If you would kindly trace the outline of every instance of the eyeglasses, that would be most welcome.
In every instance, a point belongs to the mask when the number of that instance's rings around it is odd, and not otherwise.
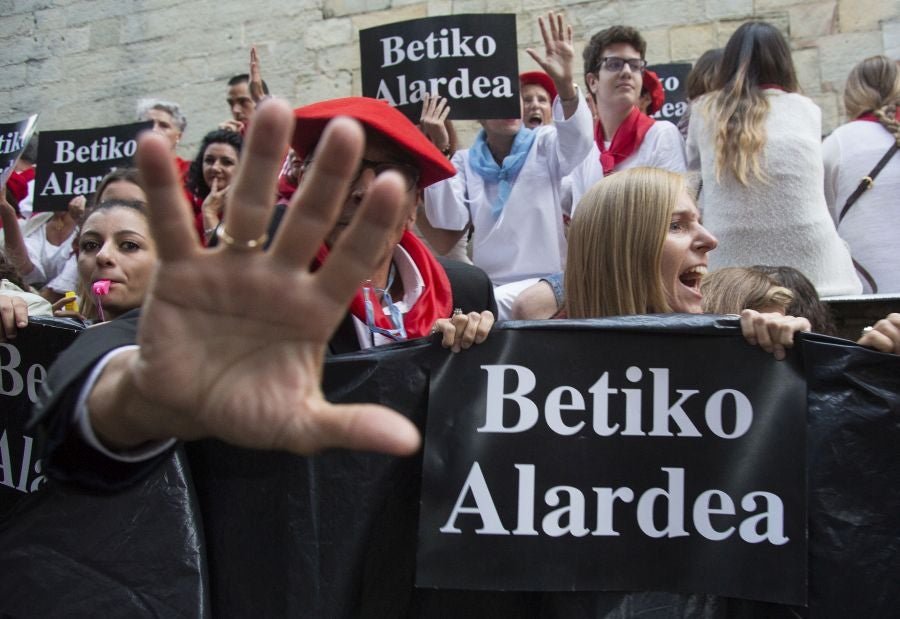
[[[387,171],[393,171],[401,175],[404,179],[407,191],[410,191],[416,187],[420,178],[420,173],[418,168],[412,165],[396,162],[392,162],[374,161],[363,158],[360,162],[359,166],[350,184],[358,181],[364,170],[368,169],[373,171],[376,177]],[[309,158],[303,162],[301,169],[304,173],[309,170],[313,162],[313,158]]]
[[[626,59],[619,57],[611,56],[602,58],[599,63],[598,70],[604,68],[609,71],[615,73],[622,71],[623,67],[627,64],[632,72],[640,72],[647,66],[647,62],[643,59],[635,58]]]

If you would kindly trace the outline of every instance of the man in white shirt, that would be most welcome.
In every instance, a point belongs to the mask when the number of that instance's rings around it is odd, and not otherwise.
[[[602,177],[615,171],[635,167],[657,167],[680,173],[687,171],[684,142],[676,126],[666,121],[657,121],[641,113],[637,106],[640,97],[646,65],[646,42],[636,29],[625,26],[612,26],[593,35],[583,52],[585,81],[596,108],[598,118],[594,133],[595,142],[591,152],[580,166],[566,179],[571,187],[571,205],[573,212],[582,195]]]

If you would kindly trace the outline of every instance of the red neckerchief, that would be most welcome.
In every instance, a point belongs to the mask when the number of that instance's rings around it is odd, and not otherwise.
[[[866,121],[873,122],[880,122],[878,118],[874,114],[870,113],[865,113],[856,118],[856,120]],[[900,122],[900,106],[897,106],[895,113],[895,118]]]
[[[445,271],[421,241],[409,231],[405,231],[399,245],[409,254],[419,271],[425,284],[421,295],[415,303],[404,316],[404,325],[409,339],[430,335],[435,320],[450,317],[453,305],[450,284]],[[362,289],[359,289],[350,303],[350,313],[366,324],[366,315]],[[376,326],[386,329],[396,328],[382,311],[374,311]],[[317,253],[314,269],[324,262],[328,254],[328,248],[323,244]],[[373,307],[382,308],[381,303],[376,299],[372,299]]]
[[[611,173],[617,165],[632,155],[640,146],[647,133],[656,120],[641,113],[639,109],[635,106],[617,130],[612,139],[609,149],[605,149],[604,135],[602,125],[598,118],[595,128],[595,141],[600,151],[600,162],[605,176]]]
[[[35,178],[35,173],[36,171],[34,167],[32,167],[20,172],[15,172],[26,184]]]
[[[277,203],[288,204],[298,187],[287,174],[281,174],[278,179],[277,188]]]

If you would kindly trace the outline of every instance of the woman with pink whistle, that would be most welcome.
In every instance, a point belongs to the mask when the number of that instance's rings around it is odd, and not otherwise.
[[[97,307],[96,315],[87,316],[101,321],[112,320],[130,310],[140,307],[146,294],[157,259],[156,246],[150,234],[145,206],[141,202],[122,200],[112,200],[101,203],[91,210],[84,222],[77,245],[79,278],[89,289]]]

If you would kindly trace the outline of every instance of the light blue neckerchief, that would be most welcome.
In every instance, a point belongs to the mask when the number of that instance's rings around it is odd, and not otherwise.
[[[510,194],[512,185],[524,163],[536,137],[536,132],[523,126],[516,135],[510,153],[503,160],[502,167],[498,165],[488,147],[483,129],[479,132],[473,145],[469,150],[469,163],[473,170],[487,182],[499,182],[498,194],[491,206],[492,217],[498,218]]]

